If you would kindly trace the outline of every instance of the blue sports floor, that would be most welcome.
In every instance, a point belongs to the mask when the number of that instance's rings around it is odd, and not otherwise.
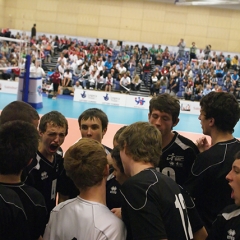
[[[37,110],[40,114],[44,114],[48,112],[53,110],[60,111],[65,117],[69,118],[73,118],[77,119],[82,112],[87,109],[95,107],[103,110],[107,114],[110,123],[115,123],[127,125],[133,123],[137,121],[148,121],[148,110],[128,108],[116,106],[103,105],[97,104],[88,103],[74,102],[72,97],[68,96],[60,95],[57,100],[53,100],[43,96],[43,108]],[[202,134],[202,130],[197,115],[180,114],[180,120],[178,124],[173,130],[184,132],[198,133]],[[17,96],[13,94],[0,93],[0,111],[9,103],[16,100]],[[236,138],[240,138],[240,123],[239,121],[235,128],[234,135]]]

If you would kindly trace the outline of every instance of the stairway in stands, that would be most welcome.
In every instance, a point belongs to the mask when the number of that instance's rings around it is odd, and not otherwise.
[[[54,54],[51,59],[51,63],[47,63],[49,62],[42,64],[46,67],[47,71],[46,72],[50,71],[54,71],[55,69],[57,64],[57,60],[59,56],[59,53],[55,54]]]
[[[129,94],[129,95],[140,96],[149,97],[150,95],[150,84],[147,89],[143,82],[141,84],[140,91],[133,91],[131,90]]]

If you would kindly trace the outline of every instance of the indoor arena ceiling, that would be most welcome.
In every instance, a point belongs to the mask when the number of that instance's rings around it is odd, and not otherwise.
[[[236,10],[236,9],[240,10],[240,0],[149,0],[147,1],[161,2],[165,3],[174,4],[181,6],[194,6],[211,7],[215,7],[219,8],[232,9]]]

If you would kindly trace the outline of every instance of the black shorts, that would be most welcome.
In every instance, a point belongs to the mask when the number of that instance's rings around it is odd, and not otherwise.
[[[54,92],[58,92],[59,83],[53,83],[53,90]]]

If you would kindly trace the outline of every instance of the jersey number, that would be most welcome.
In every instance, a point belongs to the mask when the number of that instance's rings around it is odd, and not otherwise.
[[[163,174],[169,177],[175,181],[175,170],[174,169],[169,167],[165,167],[162,171]]]

